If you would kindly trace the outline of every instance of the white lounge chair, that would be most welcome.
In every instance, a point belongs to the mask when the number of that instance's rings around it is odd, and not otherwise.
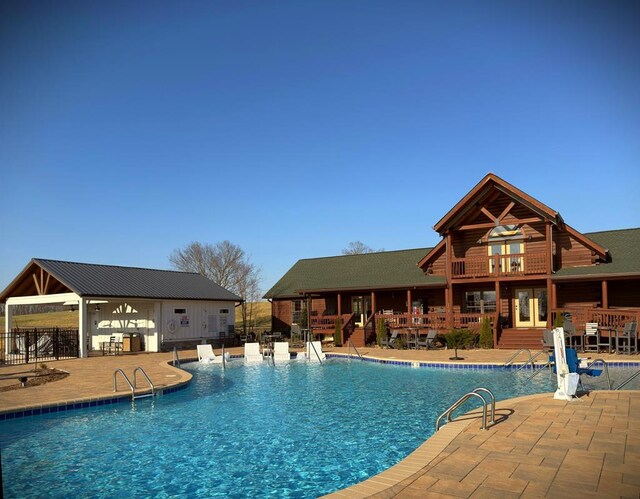
[[[306,347],[306,358],[311,361],[324,361],[326,358],[326,353],[322,352],[321,341],[314,341],[312,342],[307,342]]]
[[[260,352],[260,347],[259,343],[245,343],[244,348],[244,354],[245,362],[249,363],[262,362],[263,360],[263,356]]]
[[[289,350],[289,342],[275,342],[273,348],[274,362],[288,361],[291,358]]]
[[[199,362],[208,364],[211,363],[222,363],[223,359],[222,356],[216,356],[211,345],[207,344],[203,345],[197,345],[197,350],[198,358]]]

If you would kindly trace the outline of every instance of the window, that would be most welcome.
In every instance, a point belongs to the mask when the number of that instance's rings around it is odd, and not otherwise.
[[[175,308],[174,310],[174,314],[178,315],[182,314],[186,314],[186,309],[184,308]]]
[[[495,291],[472,291],[465,293],[465,304],[466,312],[471,313],[481,313],[496,312],[496,295]]]
[[[219,313],[222,314],[227,314],[229,313],[229,309],[225,309],[227,308],[223,309],[220,309]]]
[[[302,322],[306,322],[306,304],[305,300],[292,300],[292,323],[300,324],[302,320]]]

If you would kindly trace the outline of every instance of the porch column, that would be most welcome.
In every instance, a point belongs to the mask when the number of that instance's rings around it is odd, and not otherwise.
[[[501,314],[501,309],[500,288],[500,284],[498,280],[496,280],[495,283],[496,308],[496,319],[493,326],[493,348],[497,350],[498,344],[498,339],[499,321]]]
[[[557,304],[557,284],[553,282],[552,281],[551,288],[552,290],[550,299],[551,303],[551,308],[553,309],[557,309],[558,305]]]
[[[445,289],[445,301],[446,323],[447,329],[451,330],[453,327],[453,303],[452,280],[452,238],[449,230],[446,235],[446,247],[445,254],[446,266],[445,273],[447,285]]]
[[[554,293],[553,285],[550,278],[547,278],[547,329],[553,329],[552,312],[553,308],[552,301],[552,297]]]
[[[6,302],[5,305],[5,334],[7,334],[4,344],[4,356],[8,355],[11,349],[9,339],[11,336],[7,333],[10,333],[12,324],[13,317],[13,306]]]
[[[309,295],[307,295],[306,298],[306,310],[307,322],[306,326],[305,326],[308,331],[311,331],[311,309],[312,301]]]
[[[552,227],[551,222],[547,220],[545,224],[545,233],[547,254],[546,257],[547,262],[546,263],[546,274],[549,276],[553,273],[553,258],[552,235]]]
[[[609,308],[608,299],[608,281],[604,280],[602,282],[602,307],[603,309],[607,309]]]
[[[342,314],[341,307],[341,293],[337,293],[337,314],[340,318]]]
[[[407,289],[407,308],[408,314],[412,314],[412,298],[411,289]]]
[[[375,314],[376,312],[377,306],[376,308],[375,293],[374,291],[371,291],[371,308],[372,314]]]
[[[88,357],[87,344],[88,337],[87,316],[87,300],[81,297],[78,303],[79,317],[79,357],[81,358]]]

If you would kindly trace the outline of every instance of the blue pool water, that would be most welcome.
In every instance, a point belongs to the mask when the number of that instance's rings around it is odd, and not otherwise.
[[[433,433],[436,417],[463,393],[482,385],[492,390],[498,400],[527,394],[554,391],[554,379],[544,374],[527,383],[518,382],[518,374],[497,370],[415,369],[354,361],[330,360],[324,366],[293,361],[283,365],[245,365],[240,361],[230,362],[225,372],[219,365],[182,364],[195,376],[190,386],[178,393],[122,404],[0,422],[0,440],[5,497],[150,497],[315,497],[354,484],[378,473],[403,459]]]

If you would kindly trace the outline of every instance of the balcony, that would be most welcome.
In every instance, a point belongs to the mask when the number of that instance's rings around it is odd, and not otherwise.
[[[516,277],[534,275],[545,275],[547,271],[547,255],[543,252],[528,252],[526,253],[503,255],[495,255],[483,257],[460,258],[452,259],[451,272],[452,279],[482,278],[499,277]]]

